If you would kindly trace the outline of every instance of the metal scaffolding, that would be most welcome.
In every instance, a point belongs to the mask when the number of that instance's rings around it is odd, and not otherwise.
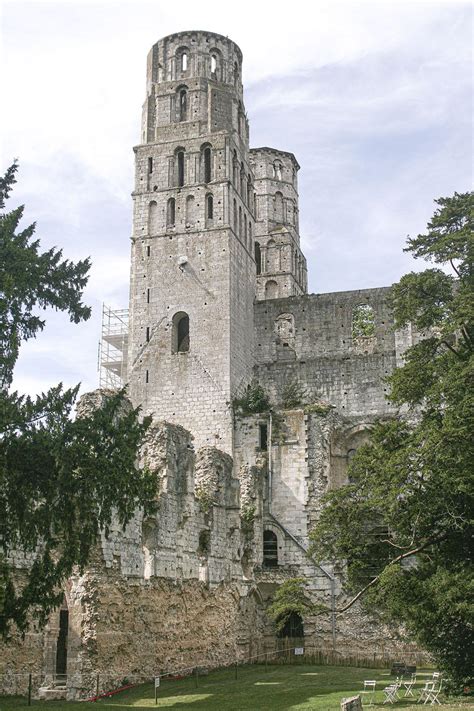
[[[127,371],[128,329],[129,310],[125,309],[114,310],[104,304],[102,314],[102,325],[101,340],[99,346],[99,387],[104,388],[110,388],[115,389],[120,388],[126,383]]]

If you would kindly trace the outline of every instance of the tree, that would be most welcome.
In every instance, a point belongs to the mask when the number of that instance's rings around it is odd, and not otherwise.
[[[305,588],[307,581],[303,578],[290,578],[281,584],[276,591],[271,604],[267,609],[268,616],[274,621],[277,632],[281,632],[285,627],[289,621],[292,615],[298,615],[302,620],[305,616],[319,614],[325,607],[317,603],[313,603],[307,595]]]
[[[33,240],[35,224],[19,230],[24,207],[4,213],[5,203],[15,182],[16,161],[0,181],[0,409],[0,632],[6,636],[13,622],[21,632],[26,629],[32,615],[43,623],[62,597],[61,586],[77,566],[85,567],[102,530],[106,533],[113,519],[125,525],[139,505],[151,511],[155,480],[149,470],[137,468],[137,450],[150,421],[138,423],[138,411],[132,409],[122,392],[104,394],[102,406],[74,420],[70,417],[80,386],[65,390],[61,384],[33,399],[11,391],[12,378],[21,343],[33,337],[44,328],[45,322],[38,314],[38,309],[54,308],[68,313],[74,324],[89,318],[91,310],[81,302],[90,264],[88,259],[75,263],[62,259],[62,251],[55,248],[41,253],[39,240]]]
[[[427,232],[409,240],[405,251],[452,270],[451,274],[437,267],[406,275],[393,287],[391,301],[396,329],[412,324],[422,339],[406,350],[404,364],[388,378],[391,402],[400,407],[399,416],[375,423],[370,442],[359,449],[350,464],[350,484],[326,494],[324,511],[312,534],[314,553],[320,558],[346,561],[345,576],[348,590],[357,593],[342,611],[360,599],[406,627],[433,656],[457,686],[470,683],[474,653],[474,580],[472,563],[473,471],[473,423],[474,253],[474,193],[456,194],[452,197],[435,200],[439,207],[427,227]]]

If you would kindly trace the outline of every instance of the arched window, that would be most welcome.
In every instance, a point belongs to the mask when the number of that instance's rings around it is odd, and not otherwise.
[[[213,201],[213,195],[209,193],[206,197],[206,220],[211,221],[213,220],[213,206],[214,208]]]
[[[59,612],[59,624],[57,641],[56,646],[56,659],[55,672],[57,677],[59,677],[58,681],[65,681],[67,673],[67,661],[68,641],[69,619],[69,614],[66,602],[64,599],[63,605]]]
[[[236,199],[234,197],[233,204],[233,218],[234,230],[235,234],[238,234],[238,215]]]
[[[276,534],[270,530],[266,530],[263,534],[263,563],[264,567],[274,567],[278,566],[278,542]]]
[[[220,50],[216,48],[212,48],[210,52],[210,60],[211,78],[218,81],[222,80],[223,65],[222,56]]]
[[[177,186],[180,187],[184,186],[185,178],[185,154],[183,149],[178,149],[176,154],[177,170]]]
[[[251,242],[252,236],[252,224],[250,220],[250,218],[248,222],[248,227],[249,239]]]
[[[238,233],[241,238],[243,236],[243,232],[242,213],[242,209],[240,205],[239,208],[239,218]]]
[[[262,263],[261,256],[261,248],[259,243],[255,242],[254,250],[255,254],[256,270],[256,274],[259,275],[261,274]],[[251,226],[249,222],[249,227]]]
[[[184,312],[178,312],[173,317],[172,342],[172,353],[184,353],[189,351],[190,345],[190,329],[189,316]]]
[[[183,51],[181,55],[181,69],[182,71],[186,71],[188,67],[188,55],[186,51]]]
[[[278,298],[278,285],[276,281],[272,280],[266,282],[265,287],[265,298],[268,299],[274,299]]]
[[[212,154],[210,146],[206,146],[201,149],[202,150],[201,154],[202,168],[203,182],[207,183],[211,182],[212,178]]]
[[[282,165],[281,161],[277,160],[275,160],[273,164],[273,177],[278,180],[282,181]]]
[[[274,221],[278,223],[283,223],[283,196],[281,192],[276,192],[274,198]]]
[[[353,309],[352,316],[352,339],[365,338],[372,338],[375,334],[375,321],[373,308],[367,304],[360,304]]]
[[[172,197],[168,199],[167,206],[167,227],[171,227],[175,225],[175,216],[176,212],[175,207],[175,198]]]
[[[247,238],[248,234],[247,229],[247,218],[245,214],[244,215],[244,238],[246,245],[247,243]]]
[[[240,168],[240,181],[239,186],[240,184],[240,193],[242,197],[242,199],[245,199],[245,187],[244,189],[245,181],[245,174],[244,167],[243,163],[241,163]]]
[[[280,271],[280,264],[279,260],[280,256],[280,249],[276,242],[272,239],[267,242],[266,263],[266,273],[274,273]]]
[[[250,173],[247,177],[247,203],[249,207],[250,210],[251,208],[252,196],[252,192],[253,188]]]
[[[187,89],[183,88],[179,90],[178,99],[178,120],[181,122],[187,120],[187,106],[188,102],[187,97]]]
[[[237,61],[235,61],[234,64],[234,85],[237,86],[239,79],[239,65]]]
[[[296,612],[292,611],[286,621],[282,629],[278,632],[277,636],[280,638],[300,638],[300,639],[304,637],[304,632],[303,621],[300,615]]]
[[[156,201],[152,201],[149,205],[148,220],[148,231],[150,235],[157,234],[159,230],[158,207]]]
[[[195,199],[193,195],[188,195],[186,199],[186,227],[194,225],[195,221]]]
[[[233,162],[232,167],[233,181],[235,186],[237,187],[238,183],[239,175],[239,167],[236,150],[234,148],[233,155]]]

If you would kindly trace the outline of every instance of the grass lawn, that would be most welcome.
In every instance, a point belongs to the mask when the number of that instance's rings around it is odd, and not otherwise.
[[[339,711],[341,698],[357,694],[363,687],[363,679],[376,679],[380,691],[375,692],[375,706],[363,708],[382,708],[383,695],[382,690],[391,678],[388,671],[345,667],[317,666],[299,664],[295,665],[273,666],[253,666],[238,668],[237,680],[233,669],[217,671],[199,679],[197,689],[193,677],[175,681],[164,680],[158,692],[158,705],[155,706],[153,684],[145,684],[87,706],[98,711],[121,711],[127,709],[154,708],[173,711],[280,711],[288,710],[301,711]],[[71,711],[78,704],[62,702],[45,702],[33,701],[32,708],[43,711]],[[0,697],[0,711],[28,710],[26,700],[18,697]],[[474,704],[466,698],[443,704],[443,711],[474,709]],[[419,710],[423,707],[403,698],[391,708],[407,711]],[[415,691],[421,688],[431,672],[419,673]]]

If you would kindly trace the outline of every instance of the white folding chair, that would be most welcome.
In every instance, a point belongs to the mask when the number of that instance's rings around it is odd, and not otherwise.
[[[425,699],[424,704],[430,703],[432,705],[436,704],[441,705],[439,698],[442,688],[443,683],[442,678],[437,685],[436,683],[428,693],[426,700]]]
[[[383,703],[384,704],[389,703],[393,704],[396,700],[397,686],[396,684],[391,684],[383,689],[383,690],[385,697]]]
[[[373,701],[375,692],[376,682],[375,680],[364,680],[364,690],[360,693],[366,695],[368,705],[373,705]]]
[[[430,681],[426,681],[424,686],[422,690],[420,691],[420,695],[418,699],[418,703],[425,703],[427,698],[429,694],[433,689],[435,682],[431,680]]]
[[[404,696],[404,697],[408,697],[409,696],[414,697],[414,695],[412,689],[416,682],[416,674],[412,674],[411,678],[403,681],[403,685],[405,689]]]

